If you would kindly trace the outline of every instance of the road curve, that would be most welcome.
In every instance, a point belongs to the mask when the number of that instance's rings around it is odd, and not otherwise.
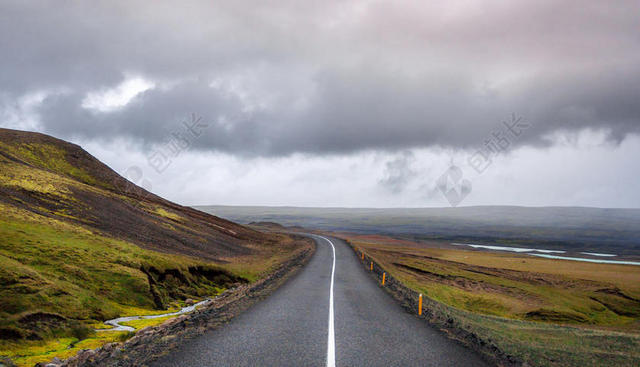
[[[186,342],[177,350],[153,363],[153,367],[202,366],[403,366],[409,365],[430,366],[486,366],[485,362],[476,354],[453,341],[403,309],[369,277],[353,251],[340,239],[313,236],[318,246],[308,265],[265,300],[255,305],[225,325]]]

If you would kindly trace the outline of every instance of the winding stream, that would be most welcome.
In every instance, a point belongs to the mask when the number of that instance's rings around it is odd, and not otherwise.
[[[113,328],[105,329],[96,329],[96,331],[135,331],[135,328],[128,326],[119,324],[122,322],[126,322],[135,320],[146,319],[152,319],[170,316],[175,316],[191,312],[195,310],[198,306],[204,305],[212,301],[210,299],[206,299],[206,300],[196,303],[190,306],[184,307],[178,311],[169,313],[154,315],[133,316],[123,317],[118,318],[105,321],[104,324],[113,326]]]

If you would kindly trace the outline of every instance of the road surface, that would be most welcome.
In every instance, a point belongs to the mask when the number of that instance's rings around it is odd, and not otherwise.
[[[314,235],[318,249],[308,264],[265,300],[255,305],[225,325],[185,343],[177,350],[152,364],[153,367],[214,366],[465,366],[486,366],[485,362],[475,353],[450,340],[418,318],[408,313],[380,288],[361,265],[355,253],[342,240]]]

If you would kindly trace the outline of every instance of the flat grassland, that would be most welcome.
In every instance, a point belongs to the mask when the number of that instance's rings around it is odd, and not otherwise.
[[[640,266],[603,264],[539,258],[518,254],[490,252],[451,248],[442,243],[419,243],[382,236],[342,235],[379,264],[392,276],[414,290],[423,293],[462,327],[530,365],[553,366],[594,366],[609,365],[636,366],[640,364]]]

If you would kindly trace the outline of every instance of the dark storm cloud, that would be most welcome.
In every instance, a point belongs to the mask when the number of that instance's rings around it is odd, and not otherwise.
[[[194,144],[197,149],[222,151],[245,155],[284,155],[299,151],[318,154],[375,149],[402,149],[437,145],[458,148],[476,147],[513,112],[525,117],[532,126],[518,143],[545,144],[544,136],[557,131],[606,128],[617,141],[640,130],[640,30],[638,2],[548,2],[544,1],[489,3],[474,7],[448,2],[438,5],[393,2],[327,2],[313,6],[296,2],[267,5],[262,2],[230,4],[194,1],[182,2],[179,8],[167,2],[42,2],[4,1],[0,7],[0,108],[25,95],[43,91],[49,93],[36,112],[45,131],[64,137],[75,135],[91,138],[133,137],[148,144],[159,143],[192,111],[202,116],[210,126]],[[126,105],[105,113],[81,107],[87,94],[116,86],[128,76],[141,76],[157,86],[138,95]]]

